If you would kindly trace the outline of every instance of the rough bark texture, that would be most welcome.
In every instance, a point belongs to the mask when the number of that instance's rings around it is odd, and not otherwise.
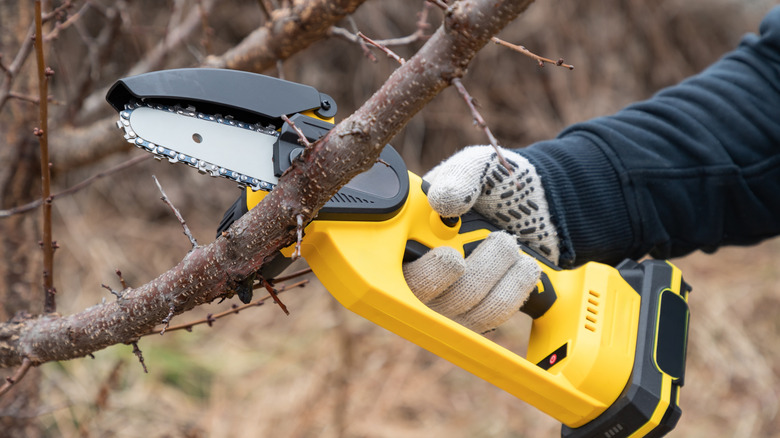
[[[474,55],[495,34],[527,7],[530,1],[497,1],[474,0],[457,3],[447,11],[445,23],[416,55],[399,68],[361,108],[331,131],[326,137],[305,152],[301,163],[296,164],[281,180],[277,188],[256,208],[233,225],[229,236],[220,238],[210,245],[194,249],[178,265],[142,287],[125,291],[117,301],[92,307],[71,316],[48,315],[0,326],[0,368],[18,365],[26,356],[36,363],[79,357],[114,344],[130,342],[162,321],[172,309],[177,314],[214,299],[232,288],[235,283],[257,269],[278,250],[294,242],[297,215],[302,213],[308,223],[316,212],[342,185],[375,163],[381,149],[408,120],[456,77],[461,77]]]
[[[366,0],[326,0],[306,1],[298,0],[289,8],[274,10],[268,23],[251,34],[240,44],[219,57],[213,57],[207,60],[207,66],[260,72],[275,64],[279,60],[284,60],[322,38],[328,33],[330,27],[356,10]]]

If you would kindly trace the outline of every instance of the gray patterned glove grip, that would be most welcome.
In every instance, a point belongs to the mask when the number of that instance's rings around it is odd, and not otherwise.
[[[540,177],[527,159],[511,151],[502,149],[502,154],[512,169],[511,173],[501,164],[492,146],[471,146],[459,152],[430,171],[424,178],[432,184],[427,195],[431,206],[442,215],[448,217],[460,216],[473,208],[497,226],[515,235],[519,240],[557,264],[559,256],[559,239],[551,221],[548,207]]]

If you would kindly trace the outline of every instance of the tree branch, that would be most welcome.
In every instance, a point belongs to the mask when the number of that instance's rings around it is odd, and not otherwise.
[[[463,75],[469,63],[490,38],[526,8],[531,0],[471,0],[456,3],[446,12],[444,23],[418,53],[392,74],[386,82],[363,106],[333,129],[320,141],[306,149],[287,174],[281,177],[278,186],[264,198],[261,204],[232,225],[229,237],[221,237],[211,244],[191,250],[179,264],[143,286],[125,291],[121,299],[89,308],[70,316],[45,315],[12,323],[0,324],[0,367],[19,365],[25,356],[35,364],[79,357],[114,344],[131,342],[150,330],[166,318],[172,305],[176,315],[232,291],[238,282],[255,272],[280,249],[296,241],[297,215],[303,215],[307,224],[322,206],[350,179],[373,165],[385,144],[421,109],[454,79]]]
[[[328,35],[331,26],[356,10],[366,0],[296,0],[291,7],[273,10],[270,15],[271,19],[244,39],[240,44],[218,57],[211,57],[206,60],[206,65],[212,67],[246,70],[261,72],[274,65],[276,61],[286,59]]]
[[[35,46],[39,96],[39,123],[40,129],[36,129],[36,134],[39,138],[40,150],[42,192],[42,236],[43,264],[44,312],[50,313],[56,311],[56,306],[54,282],[54,264],[53,260],[54,248],[52,237],[52,213],[51,186],[51,167],[48,142],[49,135],[48,112],[48,81],[53,72],[46,64],[44,57],[44,39],[42,26],[43,20],[42,6],[40,0],[35,0]]]

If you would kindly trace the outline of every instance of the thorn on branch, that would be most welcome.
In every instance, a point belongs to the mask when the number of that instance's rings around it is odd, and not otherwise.
[[[285,122],[295,131],[299,138],[299,143],[305,147],[311,146],[311,144],[307,138],[298,126],[291,120],[285,115],[282,115],[281,118]]]
[[[133,350],[133,354],[137,357],[143,368],[144,372],[144,373],[148,374],[149,373],[143,357],[142,352],[138,346],[137,342],[132,342]]]
[[[176,208],[168,198],[157,178],[153,174],[153,178],[161,194],[161,199],[164,203],[170,207],[179,221],[183,228],[183,232],[189,239],[192,245],[192,249],[196,249],[198,246],[197,242],[191,232],[184,219],[177,208]]]

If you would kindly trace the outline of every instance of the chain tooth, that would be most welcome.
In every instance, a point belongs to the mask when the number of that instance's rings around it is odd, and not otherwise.
[[[184,108],[179,105],[171,106],[149,103],[135,102],[126,103],[125,110],[120,112],[120,118],[116,123],[117,127],[124,130],[124,136],[127,141],[133,143],[138,147],[152,153],[155,159],[159,161],[165,159],[172,164],[182,163],[194,168],[200,173],[215,177],[222,177],[237,182],[240,188],[250,188],[254,191],[262,190],[269,191],[273,189],[275,185],[196,158],[148,141],[138,136],[132,129],[129,119],[133,110],[144,106],[151,109],[171,112],[183,116],[197,118],[201,120],[214,122],[271,135],[278,136],[278,132],[271,126],[265,127],[259,124],[249,124],[234,120],[232,116],[212,115],[197,112],[195,108],[191,105]]]

